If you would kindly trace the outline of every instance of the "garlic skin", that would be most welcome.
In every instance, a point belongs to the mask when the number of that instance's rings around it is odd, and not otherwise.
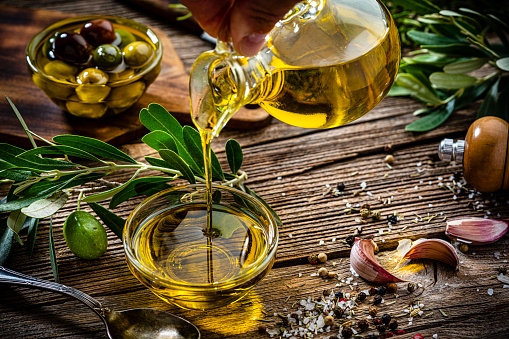
[[[350,253],[350,263],[353,270],[363,278],[371,282],[382,284],[394,282],[404,282],[407,280],[403,280],[394,276],[383,268],[379,264],[375,257],[374,252],[376,245],[371,239],[356,239]]]
[[[459,259],[453,246],[449,243],[440,239],[421,239],[414,242],[407,252],[403,254],[398,267],[400,266],[402,262],[408,259],[431,259],[443,262],[453,267],[457,270],[459,267]]]
[[[447,221],[445,233],[451,239],[468,244],[475,245],[481,245],[493,243],[499,240],[509,229],[509,222],[502,220],[488,219],[477,217],[464,217],[462,218],[457,218]]]

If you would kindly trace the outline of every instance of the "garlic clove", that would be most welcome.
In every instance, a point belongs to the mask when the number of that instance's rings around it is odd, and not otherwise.
[[[402,282],[406,281],[394,276],[383,268],[380,265],[375,257],[374,252],[376,245],[371,239],[356,239],[350,253],[350,263],[353,270],[363,278],[371,282],[380,283]]]
[[[443,240],[439,239],[420,239],[413,243],[413,244],[407,252],[403,254],[402,258],[397,266],[400,266],[403,261],[409,259],[431,259],[443,262],[458,269],[459,264],[459,260],[455,250],[453,246],[449,243]]]
[[[462,218],[457,218],[447,221],[446,230],[445,232],[448,237],[454,240],[468,244],[477,245],[489,244],[497,241],[509,230],[509,223],[503,220],[488,219],[477,217],[466,217]]]

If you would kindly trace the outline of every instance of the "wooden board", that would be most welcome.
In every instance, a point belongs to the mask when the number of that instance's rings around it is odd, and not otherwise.
[[[34,11],[4,6],[0,6],[0,59],[0,94],[11,99],[23,116],[30,129],[39,135],[48,139],[60,134],[77,134],[92,137],[115,144],[120,144],[141,136],[145,131],[138,118],[139,110],[153,102],[160,103],[183,123],[191,123],[189,111],[189,95],[188,91],[189,77],[185,71],[184,66],[175,51],[170,38],[160,30],[155,30],[162,42],[164,50],[161,73],[137,104],[128,110],[116,116],[97,120],[78,118],[64,112],[50,101],[46,95],[32,83],[27,68],[25,57],[25,49],[31,39],[39,30],[70,15],[58,12],[41,10]],[[24,146],[28,145],[28,140],[16,117],[3,97],[0,101],[0,140]],[[270,117],[262,108],[250,109],[244,108],[233,117],[227,127],[242,129],[255,129],[263,127],[271,121]]]

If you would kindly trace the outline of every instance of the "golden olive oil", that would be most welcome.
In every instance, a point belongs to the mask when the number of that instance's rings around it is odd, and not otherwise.
[[[166,208],[139,226],[131,244],[135,256],[142,266],[149,270],[152,276],[144,276],[138,272],[134,274],[157,295],[163,299],[185,308],[200,309],[212,308],[230,303],[244,294],[266,274],[252,274],[269,251],[266,230],[260,226],[258,222],[244,212],[217,204],[212,205],[212,236],[205,235],[205,226],[207,222],[207,206],[203,201],[195,203],[187,203]],[[205,292],[201,289],[195,292],[188,288],[179,289],[174,287],[180,284],[186,287],[191,286],[202,287],[211,286]],[[162,279],[173,286],[167,289],[161,283]],[[234,288],[240,276],[244,277],[242,283]]]

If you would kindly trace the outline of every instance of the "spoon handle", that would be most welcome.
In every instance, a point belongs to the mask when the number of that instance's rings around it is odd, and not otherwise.
[[[90,308],[104,320],[104,313],[106,310],[99,301],[84,293],[76,289],[58,283],[47,281],[26,275],[0,266],[0,283],[7,284],[16,285],[31,288],[37,288],[51,291],[67,295],[79,300]]]

